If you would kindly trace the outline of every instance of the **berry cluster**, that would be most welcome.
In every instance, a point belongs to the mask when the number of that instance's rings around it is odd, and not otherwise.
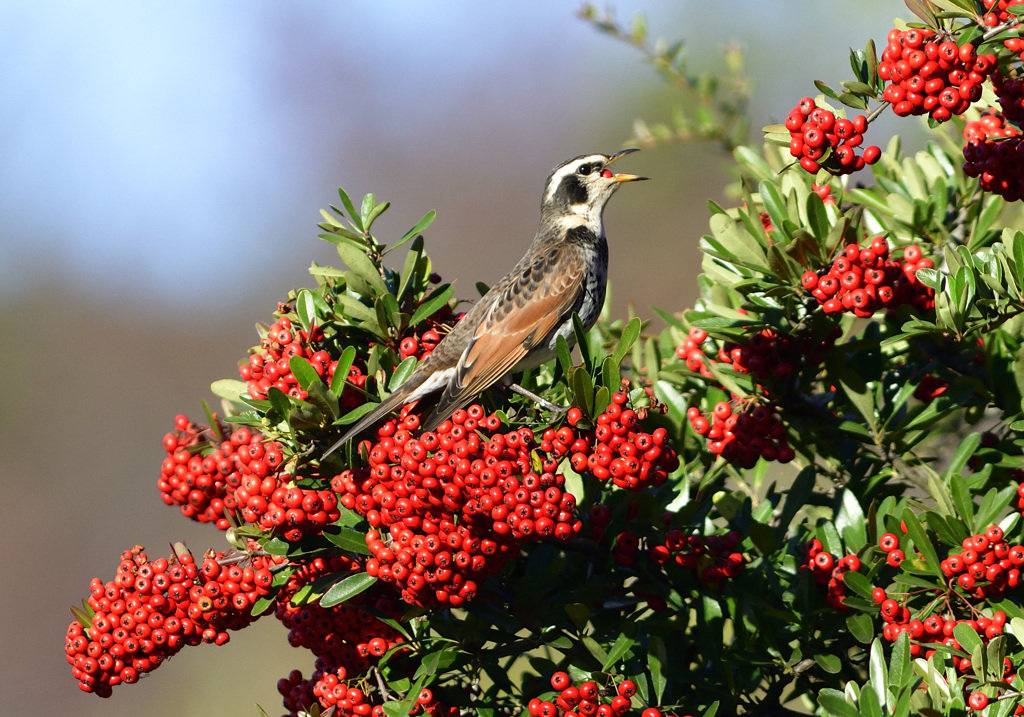
[[[263,353],[252,353],[246,362],[239,365],[239,374],[246,383],[250,397],[254,399],[266,399],[268,390],[272,387],[276,387],[286,394],[304,401],[307,395],[292,372],[289,362],[294,357],[307,359],[324,383],[329,383],[337,364],[325,350],[314,351],[312,347],[323,340],[323,330],[319,327],[313,327],[309,333],[301,329],[295,330],[288,316],[280,316],[269,328],[260,345]]]
[[[798,159],[800,166],[807,172],[816,173],[822,168],[834,175],[849,174],[864,168],[865,164],[873,164],[880,158],[881,150],[876,146],[867,146],[859,156],[855,148],[862,144],[867,125],[866,117],[860,114],[852,119],[838,118],[829,109],[817,106],[815,100],[804,96],[788,114],[784,124],[790,135],[790,155]]]
[[[768,405],[758,405],[751,402],[734,411],[731,402],[721,401],[716,404],[711,412],[706,415],[696,406],[690,406],[687,411],[687,417],[694,431],[707,439],[707,448],[713,454],[720,455],[732,464],[747,469],[752,468],[760,458],[787,464],[795,457],[795,453],[788,443],[785,428],[774,409]]]
[[[1024,0],[982,0],[982,5],[986,11],[983,20],[984,24],[990,28],[1005,24],[1018,31],[1021,23],[1016,21],[1018,16],[1010,12],[1009,7],[1024,4]],[[1015,33],[1011,32],[1003,42],[1004,46],[1012,52],[1024,57],[1024,41]]]
[[[926,645],[940,643],[958,650],[962,648],[953,633],[956,625],[964,622],[975,631],[984,645],[1003,632],[1007,617],[1000,609],[988,616],[980,616],[969,599],[1000,599],[1009,587],[1016,587],[1020,582],[1020,566],[1024,564],[1024,546],[1008,544],[1001,529],[993,525],[984,532],[966,538],[962,543],[962,553],[952,553],[939,564],[947,583],[943,601],[946,607],[945,615],[931,611],[936,601],[932,600],[927,608],[915,614],[908,608],[909,594],[901,602],[889,596],[883,588],[875,587],[872,595],[884,623],[882,638],[894,642],[903,632],[910,636],[910,655],[929,658],[935,651]],[[897,534],[888,533],[879,538],[879,547],[886,552],[888,564],[896,566],[903,562]],[[953,666],[968,678],[965,684],[970,687],[974,673],[970,657],[953,656]],[[981,711],[988,705],[989,697],[981,691],[974,691],[966,698],[973,710]],[[1003,658],[1003,680],[1007,685],[1013,682],[1016,672],[1010,658]],[[957,610],[966,608],[967,617],[956,617]],[[1014,714],[1024,714],[1024,706],[1018,706]]]
[[[843,612],[850,610],[843,602],[846,593],[843,575],[849,571],[859,571],[862,563],[857,555],[850,554],[838,557],[829,552],[824,550],[821,541],[815,538],[808,542],[805,547],[806,558],[801,566],[801,570],[809,570],[815,583],[819,585],[827,585],[826,603],[835,610]]]
[[[295,568],[282,588],[274,615],[289,629],[288,640],[293,647],[304,647],[333,667],[343,666],[356,673],[363,673],[378,658],[404,640],[398,632],[362,608],[366,607],[389,618],[400,618],[402,611],[394,599],[385,596],[383,587],[374,586],[343,604],[326,609],[318,603],[292,604],[291,598],[305,586],[326,575],[361,572],[364,568],[355,560],[340,553],[326,558],[316,558]]]
[[[577,686],[573,684],[569,674],[560,671],[554,673],[550,679],[551,688],[557,692],[553,701],[533,697],[526,706],[530,717],[623,717],[633,709],[633,700],[638,690],[637,684],[631,679],[623,680],[614,690],[603,688],[592,680],[583,681]],[[640,717],[662,717],[663,713],[657,707],[647,707],[640,712]]]
[[[692,535],[688,536],[678,529],[670,529],[662,542],[649,546],[648,553],[651,560],[659,565],[676,565],[690,570],[703,584],[716,584],[727,578],[736,578],[744,567],[744,556],[735,549],[742,536],[736,531],[731,531],[723,535],[712,535],[708,536]]]
[[[949,555],[940,565],[944,575],[951,580],[955,578],[957,586],[973,597],[979,599],[1000,599],[1006,592],[1007,588],[1015,588],[1021,584],[1021,567],[1024,563],[1024,546],[1011,544],[1003,540],[1003,531],[997,526],[990,526],[984,534],[978,534],[964,540],[961,553]]]
[[[1021,567],[1024,563],[1024,546],[1007,542],[1000,527],[992,525],[984,532],[963,540],[960,552],[952,552],[938,564],[946,581],[945,587],[891,595],[882,586],[874,587],[871,594],[882,621],[881,637],[890,643],[906,632],[910,640],[909,648],[911,656],[928,658],[936,651],[930,645],[940,643],[958,650],[962,648],[952,633],[956,624],[965,623],[977,633],[984,645],[1003,632],[1007,617],[1000,609],[988,616],[982,615],[972,601],[998,599],[1006,596],[1007,589],[1019,586]],[[802,567],[810,571],[816,583],[828,586],[827,604],[835,610],[845,612],[851,609],[843,602],[846,592],[843,576],[847,571],[860,571],[861,561],[855,554],[839,558],[824,550],[820,541],[814,538],[805,547],[807,556]],[[906,557],[897,533],[886,533],[879,538],[878,546],[888,567],[899,569]],[[973,669],[970,657],[953,656],[953,667],[968,678],[964,684],[969,688],[972,684]],[[990,698],[978,690],[965,696],[973,710],[982,711]],[[1007,657],[1004,661],[1003,680],[1009,685],[1017,675],[1012,662]],[[916,598],[924,598],[919,609],[911,604]],[[1024,707],[1019,707],[1014,714],[1024,714]]]
[[[223,530],[230,526],[228,515],[238,515],[244,522],[257,524],[268,532],[277,530],[286,540],[296,541],[306,534],[317,531],[338,519],[337,498],[331,491],[300,488],[295,483],[295,476],[278,471],[283,461],[282,446],[276,442],[266,442],[262,434],[244,427],[238,429],[218,445],[209,440],[212,430],[188,420],[186,416],[180,415],[175,418],[176,431],[165,435],[163,444],[168,456],[162,463],[158,488],[165,503],[180,505],[184,515],[202,522],[214,522]],[[223,435],[224,427],[216,426],[216,432]]]
[[[1024,154],[1024,136],[1018,128],[1009,124],[1000,113],[985,113],[977,120],[967,123],[964,130],[965,144],[963,151],[965,161],[963,167],[965,174],[978,178],[981,189],[999,194],[1007,201],[1016,201],[1024,198],[1024,163],[1020,162]]]
[[[162,440],[167,456],[162,463],[157,487],[165,504],[180,506],[183,515],[199,522],[212,522],[225,531],[230,525],[227,515],[234,513],[238,507],[232,492],[242,484],[238,464],[238,452],[248,446],[253,437],[249,431],[237,431],[218,444],[214,440],[215,436],[224,436],[224,427],[218,424],[210,428],[192,422],[183,414],[175,417],[175,431],[167,433]]]
[[[369,466],[361,469],[347,469],[331,481],[344,506],[365,516],[372,528],[365,538],[373,556],[366,563],[366,571],[399,589],[406,603],[425,606],[437,604],[455,606],[475,597],[478,579],[494,573],[518,552],[521,543],[551,537],[565,541],[577,534],[583,525],[573,514],[577,500],[564,490],[564,476],[553,474],[558,462],[545,460],[540,474],[534,471],[531,450],[536,445],[532,431],[525,428],[503,433],[498,415],[487,415],[479,404],[457,411],[434,432],[425,432],[414,439],[412,432],[419,426],[416,414],[385,422],[378,430],[378,441],[368,449]]]
[[[965,112],[971,104],[981,98],[983,81],[996,69],[996,56],[978,54],[970,42],[959,46],[952,40],[936,42],[937,35],[933,30],[912,28],[904,31],[893,29],[888,34],[888,44],[879,62],[878,73],[880,78],[889,81],[883,92],[883,99],[890,103],[895,114],[901,116],[929,114],[935,121],[942,122]]]
[[[186,646],[203,642],[221,645],[230,640],[228,631],[244,628],[256,619],[250,612],[258,599],[271,591],[273,579],[267,559],[254,557],[244,568],[240,559],[245,555],[227,556],[222,553],[210,553],[199,566],[187,552],[175,558],[150,561],[140,546],[122,554],[116,577],[105,583],[99,578],[92,579],[88,604],[91,614],[69,624],[65,646],[66,656],[81,689],[105,697],[110,696],[112,687],[121,683],[132,683]]]
[[[891,309],[909,303],[922,312],[934,309],[934,291],[917,280],[916,274],[919,269],[933,267],[932,261],[923,256],[919,247],[911,245],[904,249],[902,259],[891,259],[888,243],[883,237],[875,237],[866,247],[850,244],[833,261],[827,273],[805,272],[801,281],[803,288],[811,293],[828,315],[849,311],[860,317],[868,317],[883,308]]]
[[[318,659],[313,673],[309,679],[304,679],[300,670],[292,670],[289,676],[278,681],[278,691],[283,697],[284,706],[289,712],[283,717],[301,717],[309,714],[308,708],[316,701],[326,709],[334,708],[336,712],[330,713],[342,717],[387,717],[383,705],[371,702],[374,690],[361,681],[361,686],[353,685],[345,667],[331,669],[324,666],[322,659]],[[424,713],[433,717],[458,717],[458,708],[447,707],[437,700],[429,688],[422,688],[410,714]]]
[[[635,492],[651,486],[660,486],[679,465],[678,456],[668,443],[668,430],[659,427],[650,433],[643,430],[640,422],[646,415],[647,409],[634,409],[629,406],[628,382],[612,395],[612,400],[603,413],[598,416],[594,430],[578,430],[565,426],[556,432],[551,429],[545,431],[541,448],[550,440],[553,453],[558,458],[570,453],[570,464],[577,473],[587,473],[602,481],[611,480],[616,487]],[[578,425],[582,415],[579,409],[570,409],[566,419],[572,425]]]

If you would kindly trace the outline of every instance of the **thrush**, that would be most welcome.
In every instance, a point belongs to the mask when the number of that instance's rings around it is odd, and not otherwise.
[[[557,336],[563,336],[571,348],[576,343],[571,314],[577,314],[582,325],[589,330],[600,313],[606,294],[608,251],[602,213],[610,197],[622,183],[648,178],[634,175],[613,173],[607,166],[636,149],[627,149],[611,154],[580,155],[557,166],[548,177],[542,199],[540,225],[535,238],[523,258],[470,309],[399,388],[354,425],[328,449],[324,457],[399,407],[436,392],[442,392],[433,412],[420,425],[425,430],[432,430],[494,383],[555,359]]]

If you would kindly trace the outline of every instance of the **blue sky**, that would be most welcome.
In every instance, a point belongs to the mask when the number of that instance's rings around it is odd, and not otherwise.
[[[633,50],[600,35],[573,16],[577,3],[351,2],[320,3],[255,1],[243,3],[7,3],[0,6],[0,91],[4,99],[0,115],[0,295],[58,278],[88,292],[196,305],[219,299],[227,287],[245,286],[286,263],[294,286],[317,248],[311,242],[318,208],[333,200],[336,185],[376,192],[402,203],[399,221],[410,223],[431,207],[465,219],[446,226],[452,235],[462,236],[504,211],[498,204],[512,185],[525,196],[510,222],[523,215],[521,233],[529,232],[540,181],[549,167],[575,153],[598,149],[580,139],[619,143],[628,135],[630,118],[644,110],[641,98],[663,90]],[[839,20],[832,4],[774,2],[618,4],[616,13],[623,19],[643,9],[655,34],[688,36],[694,56],[714,53],[733,36],[747,45],[757,92],[756,120],[783,113],[811,82],[795,71],[821,59],[821,73],[834,82],[848,75],[845,54],[835,48],[885,34],[891,13],[905,11],[901,3],[863,3],[856,17]],[[495,178],[495,198],[474,194],[488,178]],[[779,76],[804,88],[777,92]]]

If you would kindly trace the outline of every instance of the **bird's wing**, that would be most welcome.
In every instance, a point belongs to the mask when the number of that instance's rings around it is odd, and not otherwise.
[[[582,291],[587,265],[585,261],[580,261],[574,246],[562,244],[540,255],[524,267],[519,267],[496,287],[501,292],[480,321],[450,380],[425,428],[430,431],[478,394],[507,374],[530,350],[547,342],[577,304]]]

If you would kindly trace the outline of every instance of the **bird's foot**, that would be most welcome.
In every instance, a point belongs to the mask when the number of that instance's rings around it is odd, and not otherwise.
[[[543,408],[559,416],[567,411],[568,407],[559,405],[551,402],[513,382],[509,387],[515,392],[534,401]]]

